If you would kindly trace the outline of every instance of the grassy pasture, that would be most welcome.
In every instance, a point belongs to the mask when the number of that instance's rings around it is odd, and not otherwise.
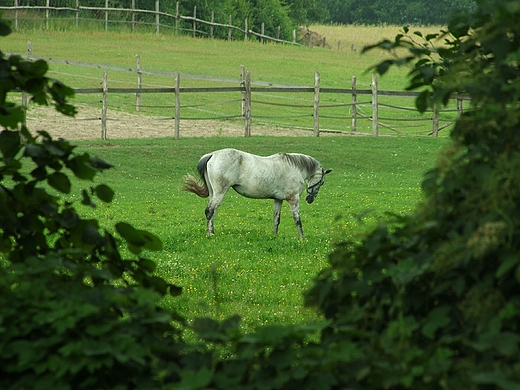
[[[302,308],[302,293],[312,282],[312,277],[323,268],[334,243],[346,237],[356,237],[374,224],[385,212],[408,213],[420,199],[421,174],[432,165],[438,150],[448,142],[446,138],[406,137],[287,137],[218,138],[210,139],[153,139],[77,142],[78,146],[116,165],[99,180],[109,184],[117,193],[113,203],[82,211],[88,216],[97,217],[108,229],[118,221],[126,221],[159,235],[165,245],[164,252],[148,254],[158,263],[158,272],[167,279],[185,288],[181,298],[165,300],[164,305],[172,305],[189,318],[200,316],[223,317],[237,313],[243,317],[245,328],[267,323],[300,323],[318,319],[315,314]],[[352,75],[358,76],[358,89],[369,89],[371,76],[365,69],[386,57],[378,51],[363,55],[357,51],[285,46],[252,42],[228,42],[150,34],[131,34],[127,32],[67,31],[33,29],[12,34],[2,40],[1,50],[12,53],[26,53],[27,41],[32,41],[34,56],[134,68],[137,53],[144,69],[238,80],[240,64],[251,70],[253,81],[292,85],[312,86],[315,70],[320,70],[322,87],[349,87]],[[280,234],[272,235],[272,202],[246,199],[230,191],[219,210],[215,222],[216,236],[207,238],[204,211],[207,201],[180,190],[183,174],[195,172],[196,163],[202,154],[222,147],[234,147],[258,154],[267,155],[281,151],[306,153],[314,156],[327,168],[334,168],[313,205],[302,204],[301,211],[305,240],[299,239],[287,205],[283,207]],[[99,69],[50,63],[51,75],[76,88],[100,87],[103,71]],[[182,99],[183,114],[210,115],[207,111],[237,114],[238,104],[227,110],[208,105],[216,99],[229,100],[238,96],[209,96],[186,94]],[[161,106],[157,109],[144,107],[142,115],[171,115],[172,99],[163,95],[143,95],[143,105]],[[379,89],[403,90],[406,70],[398,70],[380,80]],[[136,78],[134,73],[109,71],[109,84],[115,87],[136,87]],[[299,109],[255,104],[256,115],[300,115]],[[134,112],[135,102],[130,94],[110,97],[109,109]],[[174,79],[158,76],[144,75],[144,86],[172,87]],[[213,86],[230,84],[184,77],[181,86]],[[383,38],[378,29],[360,26],[368,44]],[[99,107],[99,96],[77,95],[76,104]],[[349,103],[350,96],[322,95],[322,103]],[[293,99],[310,103],[313,96],[293,95],[275,97],[291,104]],[[311,126],[311,116],[306,119],[282,119],[292,126]],[[344,123],[329,123],[323,118],[323,127],[345,127]],[[260,100],[271,98],[267,91],[252,98]],[[426,134],[431,124],[425,124],[416,134]],[[342,115],[348,116],[348,108],[342,107]],[[410,99],[395,103],[411,105]],[[411,111],[403,115],[417,115]]]
[[[268,323],[300,323],[317,320],[316,314],[302,308],[302,292],[312,284],[312,279],[326,264],[327,255],[335,243],[345,237],[356,237],[384,217],[386,211],[402,214],[409,212],[421,198],[420,185],[422,173],[433,165],[438,150],[448,141],[444,138],[392,137],[353,137],[289,138],[273,137],[229,138],[212,138],[99,141],[83,141],[78,143],[80,147],[114,164],[115,168],[103,175],[100,181],[109,184],[118,194],[111,205],[100,204],[96,210],[84,209],[86,215],[98,218],[107,228],[122,220],[157,234],[165,244],[164,252],[148,254],[158,263],[158,274],[185,288],[181,298],[171,298],[163,303],[177,308],[189,318],[200,316],[223,317],[237,313],[243,317],[245,328]],[[314,155],[326,168],[334,168],[313,205],[301,204],[301,216],[306,239],[299,239],[288,205],[284,203],[279,235],[272,234],[272,201],[243,198],[231,190],[218,210],[215,222],[216,236],[207,238],[204,210],[208,201],[181,190],[183,174],[196,172],[196,164],[202,154],[222,147],[234,147],[258,154],[267,155],[280,151],[299,152]]]
[[[58,29],[44,30],[35,28],[14,33],[2,40],[2,51],[26,54],[28,41],[32,42],[34,56],[130,68],[136,68],[135,57],[139,53],[143,69],[166,72],[179,72],[185,76],[181,77],[181,87],[238,86],[240,66],[244,65],[251,73],[253,82],[299,86],[312,86],[314,82],[314,71],[320,71],[322,88],[350,88],[352,76],[357,76],[357,89],[370,89],[371,75],[366,69],[386,58],[387,54],[377,51],[361,54],[361,47],[384,38],[392,38],[400,29],[395,26],[380,27],[358,26],[314,26],[310,28],[328,37],[333,49],[314,48],[240,41],[231,42],[182,36],[176,37],[167,31],[158,35],[152,33],[108,32],[94,30]],[[313,95],[309,93],[273,94],[267,90],[253,94],[253,125],[260,122],[285,127],[312,128]],[[241,114],[240,93],[225,93],[192,94],[186,93],[181,96],[181,118],[212,118],[226,116],[237,116]],[[413,108],[413,99],[380,97],[379,102],[393,106],[381,108],[380,117],[382,123],[405,134],[427,135],[432,129],[431,114],[420,116],[414,111],[400,109],[395,107]],[[323,107],[320,111],[320,128],[325,129],[349,131],[351,123],[351,96],[347,94],[322,93],[320,99]],[[54,63],[50,62],[51,75],[76,88],[100,88],[103,76],[103,69]],[[142,94],[142,114],[157,117],[174,117],[174,102],[171,94]],[[379,80],[379,90],[403,90],[406,84],[406,69],[397,69]],[[138,82],[134,72],[108,70],[109,87],[135,88]],[[111,110],[135,112],[135,96],[130,94],[109,94],[109,116]],[[144,74],[142,87],[174,87],[174,80],[170,77]],[[75,102],[101,111],[100,95],[78,95]],[[370,116],[371,108],[369,95],[358,95],[359,113]],[[358,117],[358,132],[371,132],[371,121]],[[454,111],[441,115],[441,126],[451,121],[455,116]],[[397,134],[394,130],[380,126],[381,134]],[[335,50],[337,40],[343,41],[343,50]],[[209,78],[230,79],[234,82],[214,81]],[[350,51],[350,44],[355,44],[356,51]],[[189,78],[195,74],[199,78]]]

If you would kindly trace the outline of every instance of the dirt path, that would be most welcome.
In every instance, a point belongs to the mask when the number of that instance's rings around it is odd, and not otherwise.
[[[33,132],[40,130],[45,130],[55,138],[60,137],[70,140],[91,139],[101,139],[101,120],[99,110],[78,107],[78,113],[74,119],[58,113],[51,107],[32,107],[28,110],[27,119],[28,128]],[[174,121],[165,119],[153,118],[143,115],[120,112],[112,110],[107,116],[107,139],[137,138],[174,137]],[[218,136],[231,137],[244,136],[245,129],[243,122],[204,120],[180,120],[180,137],[211,137]],[[295,129],[279,128],[265,125],[253,124],[251,132],[253,136],[263,135],[290,136],[313,136],[313,131]]]

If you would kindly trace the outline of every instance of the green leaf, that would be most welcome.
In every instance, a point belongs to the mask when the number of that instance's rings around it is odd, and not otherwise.
[[[92,208],[96,208],[96,205],[92,202],[90,197],[87,191],[86,190],[82,190],[82,197],[81,204],[92,207]]]
[[[495,276],[498,278],[502,277],[502,276],[508,272],[515,266],[520,262],[520,258],[516,255],[510,255],[505,258],[502,261],[496,272]]]
[[[11,131],[5,130],[0,133],[0,151],[2,154],[5,162],[8,163],[12,160],[21,148],[20,133]]]
[[[425,112],[429,106],[430,104],[430,95],[429,91],[426,90],[421,92],[420,93],[416,99],[415,103],[417,108],[420,112]]]
[[[148,272],[152,272],[156,270],[157,265],[154,261],[147,259],[141,258],[138,263],[139,267],[143,268]]]
[[[106,185],[102,184],[95,187],[94,190],[95,193],[99,199],[107,203],[110,203],[113,199],[114,195],[114,191],[109,187]]]
[[[91,166],[95,167],[97,170],[101,171],[112,168],[114,166],[110,164],[99,158],[94,156],[92,157],[89,156],[89,159]]]
[[[137,246],[144,246],[145,242],[144,239],[137,229],[136,229],[131,225],[124,222],[120,222],[115,225],[117,231],[127,242]]]
[[[142,230],[138,231],[141,233],[145,240],[145,243],[144,248],[148,250],[155,251],[159,251],[163,249],[163,245],[162,242],[159,237],[149,232]]]
[[[43,158],[47,156],[46,152],[43,147],[39,144],[28,144],[25,148],[24,155],[30,157],[34,159]]]
[[[102,245],[106,242],[105,241],[103,237],[99,232],[97,228],[91,224],[88,224],[83,231],[82,240],[85,244],[92,245]]]
[[[515,273],[515,278],[518,283],[520,283],[520,264],[517,268],[516,266]]]
[[[0,123],[4,128],[16,130],[20,124],[25,120],[25,113],[24,109],[20,106],[8,105],[4,105],[2,108],[2,113],[0,116]]]
[[[10,26],[2,19],[0,19],[0,36],[6,36],[10,34],[11,32],[12,31]]]
[[[233,315],[233,316],[226,318],[221,324],[221,328],[225,331],[229,332],[231,331],[235,331],[239,330],[241,319],[242,318],[238,315]]]
[[[48,65],[46,61],[42,60],[37,60],[33,62],[30,62],[30,70],[33,75],[38,76],[43,76],[47,73],[48,69]]]
[[[434,309],[429,313],[425,323],[422,328],[422,334],[426,337],[433,340],[435,337],[435,332],[440,328],[444,327],[450,323],[450,319],[449,315],[450,311],[450,307],[446,305],[445,306],[441,306]]]
[[[385,60],[377,65],[376,67],[376,71],[381,75],[383,75],[389,70],[390,66],[394,64],[395,63],[391,60]]]
[[[183,288],[182,287],[171,284],[169,286],[169,293],[172,297],[176,297],[181,295],[183,290]]]
[[[210,382],[213,376],[213,372],[209,368],[203,367],[197,370],[184,369],[180,371],[181,381],[180,383],[175,385],[176,389],[181,390],[194,390],[205,389]]]
[[[192,329],[202,338],[209,340],[223,339],[223,336],[220,331],[218,321],[214,320],[210,318],[205,317],[203,318],[194,318],[192,325]]]
[[[74,174],[77,178],[85,180],[92,180],[97,174],[98,170],[90,164],[90,156],[86,153],[70,158],[67,162],[67,166]]]
[[[472,379],[475,383],[480,384],[496,385],[499,388],[503,390],[518,390],[518,383],[508,380],[504,374],[500,372],[494,371],[496,372],[484,372],[473,375]]]
[[[118,233],[126,240],[129,245],[129,249],[131,249],[133,253],[139,253],[140,249],[143,248],[148,250],[157,251],[162,250],[163,247],[162,242],[158,237],[146,231],[136,229],[128,223],[122,222],[118,222],[115,226]]]
[[[156,276],[148,276],[150,277],[145,277],[143,280],[143,286],[146,287],[150,287],[161,294],[164,295],[167,293],[168,285],[165,280],[160,277]]]
[[[57,190],[61,192],[66,194],[70,193],[71,187],[71,183],[68,177],[64,174],[60,172],[55,172],[47,177],[47,180],[48,184]]]

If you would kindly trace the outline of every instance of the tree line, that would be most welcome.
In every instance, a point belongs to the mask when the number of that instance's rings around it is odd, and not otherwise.
[[[300,26],[315,23],[419,25],[446,24],[451,13],[458,9],[475,10],[477,0],[440,0],[433,2],[426,0],[397,0],[393,1],[383,0],[180,0],[179,11],[182,16],[192,15],[196,6],[199,19],[210,20],[212,12],[216,22],[227,23],[229,16],[239,25],[247,18],[248,27],[259,32],[263,22],[266,35],[275,36],[279,27],[281,38],[290,40],[294,29]],[[176,1],[162,1],[160,11],[172,14],[176,13]],[[154,10],[155,0],[135,0],[135,8]],[[115,8],[131,8],[131,0],[109,0],[109,6]],[[77,0],[52,0],[51,5],[61,7],[75,7]],[[105,0],[82,0],[82,6],[105,7]],[[19,0],[19,5],[44,6],[45,0]],[[1,5],[11,5],[13,0],[0,0]],[[209,32],[209,26],[200,25],[200,30]],[[485,3],[491,4],[496,0],[486,0]],[[131,17],[125,13],[120,17]]]

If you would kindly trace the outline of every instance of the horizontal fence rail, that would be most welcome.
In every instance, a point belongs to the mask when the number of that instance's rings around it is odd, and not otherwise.
[[[109,114],[109,100],[118,95],[135,95],[135,111],[139,113],[144,106],[141,100],[145,94],[165,94],[169,103],[158,108],[173,109],[175,113],[161,118],[174,121],[174,139],[180,138],[180,121],[194,119],[215,119],[219,120],[240,119],[244,121],[244,136],[251,136],[253,120],[275,120],[277,116],[256,114],[258,106],[278,107],[282,109],[299,108],[310,113],[288,115],[283,117],[292,119],[299,118],[312,117],[312,131],[315,136],[319,136],[321,132],[331,132],[343,134],[364,134],[378,136],[382,128],[397,134],[405,134],[394,125],[388,125],[389,120],[403,125],[409,122],[432,121],[427,134],[437,136],[441,130],[453,124],[455,119],[461,116],[463,109],[463,102],[468,97],[460,95],[454,97],[457,103],[456,110],[441,110],[437,107],[425,118],[388,118],[381,114],[382,109],[389,109],[399,112],[408,112],[417,111],[415,108],[380,102],[380,98],[386,97],[395,98],[414,98],[418,96],[418,92],[378,90],[378,76],[373,74],[370,89],[357,89],[357,78],[353,76],[350,88],[329,88],[321,86],[320,72],[315,72],[313,86],[293,86],[251,81],[251,73],[242,65],[239,79],[216,78],[183,74],[176,72],[162,72],[142,69],[140,56],[136,56],[136,68],[131,68],[87,63],[33,56],[30,41],[27,58],[31,60],[41,59],[48,62],[103,70],[102,86],[94,88],[74,88],[76,95],[101,95],[101,139],[107,139],[107,121]],[[182,111],[189,108],[203,110],[211,104],[237,104],[237,114],[217,115],[211,118],[182,116]],[[205,95],[209,94],[214,95],[219,93],[229,94],[237,97],[226,101],[185,105],[181,104],[185,94]],[[136,87],[126,88],[114,87],[109,84],[108,71],[130,72],[137,75]],[[173,87],[145,87],[142,82],[143,75],[164,76],[173,81]],[[234,86],[219,86],[185,87],[180,84],[183,79],[205,82],[230,83]],[[275,101],[271,97],[286,97],[294,95],[310,95],[313,97],[303,104],[299,99],[296,103]],[[342,123],[340,130],[324,129],[320,124],[320,120],[336,120]],[[327,109],[348,109],[348,115],[327,115]],[[342,103],[325,101],[322,97],[336,95],[345,97]],[[359,127],[359,120],[369,121],[371,132],[363,132]],[[444,113],[450,113],[452,118],[445,125],[440,125],[439,116]],[[368,96],[370,101],[361,102],[362,96]]]
[[[181,29],[179,26],[179,21],[185,21],[191,23],[192,29],[183,29],[194,37],[206,33],[197,29],[197,24],[203,24],[209,26],[210,30],[209,34],[210,38],[214,38],[214,27],[227,29],[227,34],[228,40],[232,40],[232,31],[238,31],[244,38],[247,41],[250,35],[257,37],[261,42],[268,41],[279,43],[294,45],[301,45],[297,41],[296,30],[293,30],[292,37],[292,41],[280,39],[280,28],[278,27],[276,38],[264,34],[264,23],[261,24],[261,32],[256,32],[248,28],[248,19],[243,20],[243,27],[236,26],[232,24],[231,16],[228,17],[228,23],[218,23],[214,21],[214,12],[211,13],[211,21],[204,20],[197,17],[197,8],[194,6],[193,16],[184,16],[179,14],[179,2],[176,2],[176,13],[172,14],[160,11],[160,4],[159,0],[155,0],[155,10],[139,9],[135,7],[135,0],[132,0],[131,8],[121,8],[109,7],[109,0],[105,0],[105,7],[101,7],[81,6],[80,0],[76,0],[75,7],[57,7],[51,5],[51,0],[45,0],[45,6],[25,6],[19,5],[19,0],[13,0],[13,6],[0,6],[0,10],[9,11],[12,15],[4,15],[4,17],[13,20],[15,30],[19,30],[19,22],[22,18],[18,11],[45,11],[45,25],[48,30],[49,23],[52,18],[51,11],[58,13],[73,13],[76,25],[78,28],[81,11],[91,11],[104,13],[104,19],[97,19],[104,23],[107,32],[109,23],[120,23],[120,20],[110,20],[111,13],[131,14],[131,20],[122,22],[129,24],[132,32],[134,32],[137,25],[141,24],[154,25],[156,34],[159,34],[161,27],[173,28],[176,36]],[[155,23],[139,21],[135,21],[135,16],[141,14],[155,16]]]

